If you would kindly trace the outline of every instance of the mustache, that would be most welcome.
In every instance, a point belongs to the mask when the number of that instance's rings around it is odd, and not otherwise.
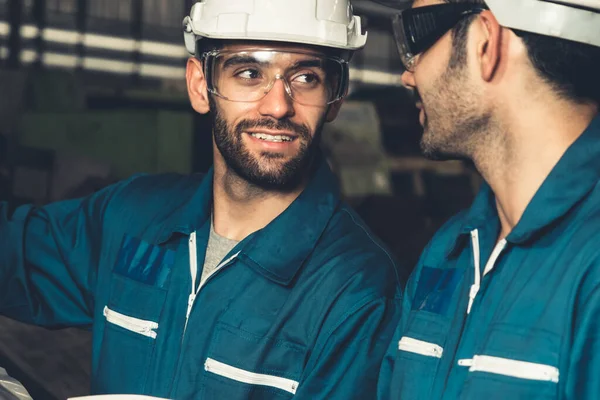
[[[421,96],[417,89],[416,88],[412,90],[412,97],[415,104],[418,103],[423,103]]]
[[[295,133],[300,137],[306,139],[310,139],[310,129],[304,125],[298,124],[293,122],[288,119],[275,120],[267,118],[260,118],[262,119],[244,120],[238,123],[236,127],[236,132],[239,136],[245,131],[252,129],[257,129],[262,128],[271,130],[290,131]]]

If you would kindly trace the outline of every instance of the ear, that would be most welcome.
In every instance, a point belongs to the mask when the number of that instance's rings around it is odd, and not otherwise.
[[[480,66],[482,79],[489,82],[494,78],[494,75],[500,63],[502,42],[502,28],[494,15],[491,11],[487,10],[480,13],[479,23],[478,27],[481,33],[482,38],[477,47],[477,55]]]
[[[186,73],[187,89],[191,104],[195,111],[201,114],[207,114],[210,110],[208,95],[207,86],[202,63],[197,59],[193,57],[190,57],[187,62]]]
[[[331,122],[335,120],[343,103],[343,99],[341,99],[329,105],[327,112],[325,121],[327,122]]]

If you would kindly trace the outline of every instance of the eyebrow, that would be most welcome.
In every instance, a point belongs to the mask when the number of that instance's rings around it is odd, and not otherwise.
[[[260,61],[255,57],[247,55],[237,55],[239,56],[234,56],[224,61],[223,66],[224,69],[235,66],[240,65],[255,64],[253,65],[267,66],[271,63],[264,61]],[[295,63],[291,65],[290,69],[295,69],[311,67],[323,67],[323,62],[318,59],[311,59],[309,60],[302,60]]]
[[[310,60],[302,60],[295,63],[291,66],[291,69],[305,68],[308,67],[323,67],[323,63],[321,60],[317,59],[312,59]]]
[[[264,66],[269,64],[268,62],[258,61],[254,56],[248,56],[240,55],[238,56],[234,56],[224,61],[223,68],[226,68],[238,65],[251,64],[255,64]]]

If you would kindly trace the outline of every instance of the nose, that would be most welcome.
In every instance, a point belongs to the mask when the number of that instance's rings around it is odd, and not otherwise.
[[[415,78],[413,73],[407,70],[402,74],[401,79],[402,83],[407,87],[411,88],[415,88],[416,86]]]
[[[262,116],[269,116],[276,119],[282,119],[287,117],[291,117],[294,113],[294,107],[292,98],[288,94],[283,79],[276,79],[273,85],[264,98],[260,100],[258,111]]]

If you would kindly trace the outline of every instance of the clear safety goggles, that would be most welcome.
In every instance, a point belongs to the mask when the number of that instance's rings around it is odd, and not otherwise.
[[[263,49],[251,50],[240,51],[216,50],[203,54],[204,68],[208,91],[226,100],[237,102],[255,102],[264,98],[280,79],[287,94],[294,101],[302,105],[324,107],[341,99],[347,94],[349,73],[347,61],[340,58],[325,56],[317,53],[285,51]]]
[[[480,13],[488,8],[479,4],[467,3],[441,4],[414,8],[403,10],[393,18],[393,27],[394,35],[404,69],[413,72],[418,55],[430,48],[445,34],[463,19],[469,16]]]

